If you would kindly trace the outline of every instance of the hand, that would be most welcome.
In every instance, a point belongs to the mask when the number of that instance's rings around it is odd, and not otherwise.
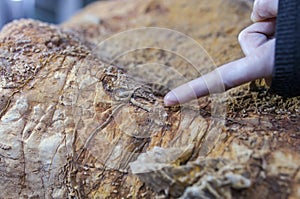
[[[251,18],[255,22],[240,33],[238,38],[242,49],[245,55],[245,57],[219,67],[213,71],[174,89],[167,94],[164,99],[165,105],[170,106],[180,103],[184,103],[193,99],[197,98],[213,93],[221,92],[247,82],[260,78],[266,78],[267,82],[270,81],[274,64],[275,46],[275,40],[274,36],[275,32],[275,20],[276,22],[278,0],[256,0],[254,4],[253,10]]]
[[[277,0],[255,0],[253,8],[253,11],[251,15],[251,19],[253,22],[257,22],[262,21],[269,19],[274,18],[277,16],[278,9],[278,5],[279,1]]]

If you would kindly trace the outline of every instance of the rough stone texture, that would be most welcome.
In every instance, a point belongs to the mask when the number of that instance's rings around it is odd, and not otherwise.
[[[206,0],[202,1],[198,0],[174,0],[126,0],[126,2],[116,1],[110,1],[91,4],[68,21],[62,25],[79,31],[84,38],[94,42],[98,42],[110,37],[113,34],[130,29],[144,27],[158,27],[167,28],[178,31],[187,35],[196,40],[210,55],[217,65],[219,65],[242,56],[237,40],[238,33],[244,28],[251,23],[250,18],[252,4],[252,0],[228,0],[224,1],[216,0]],[[103,57],[110,56],[105,52],[100,52]],[[128,45],[123,42],[119,45]]]
[[[153,29],[140,30],[123,34],[99,44],[104,39],[119,31],[142,26],[157,26],[171,28],[187,34],[201,43],[218,65],[241,56],[236,40],[237,35],[241,28],[249,24],[248,18],[251,8],[247,2],[235,0],[222,1],[218,0],[202,1],[181,0],[159,1],[130,0],[95,3],[61,27],[30,20],[16,21],[6,26],[0,33],[0,93],[0,180],[0,198],[153,198],[157,196],[169,198],[299,198],[300,180],[299,167],[300,163],[299,132],[299,98],[285,99],[268,93],[263,81],[252,82],[221,95],[206,97],[184,105],[173,107],[164,107],[162,102],[163,96],[169,89],[215,67],[203,49],[181,34]],[[135,47],[147,47],[130,52]]]

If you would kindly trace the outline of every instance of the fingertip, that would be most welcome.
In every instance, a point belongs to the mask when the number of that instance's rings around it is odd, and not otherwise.
[[[167,93],[164,98],[164,103],[166,106],[170,106],[175,105],[179,103],[177,98],[173,92],[171,91]]]
[[[253,10],[251,14],[251,17],[250,18],[252,22],[257,22],[259,20],[259,16],[257,16],[257,10],[259,2],[258,0],[255,0],[253,6]]]
[[[278,4],[279,0],[255,0],[253,6],[253,11],[251,16],[251,20],[254,22],[264,21],[265,20],[269,19],[274,18],[277,16],[278,8]]]
[[[258,22],[259,19],[253,11],[251,14],[250,20],[251,19],[252,22]]]

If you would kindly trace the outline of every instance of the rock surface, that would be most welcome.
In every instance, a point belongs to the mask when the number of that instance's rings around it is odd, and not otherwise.
[[[0,116],[0,198],[152,198],[156,197],[177,198],[298,198],[300,186],[299,98],[284,99],[268,92],[262,81],[252,82],[220,95],[215,95],[176,107],[163,107],[162,97],[168,90],[215,67],[205,49],[218,65],[241,56],[236,40],[237,33],[249,23],[248,19],[251,9],[247,2],[235,0],[185,1],[180,0],[160,1],[129,0],[127,4],[122,1],[101,2],[91,5],[61,27],[30,20],[16,21],[6,26],[0,33],[0,83],[1,87]],[[153,28],[139,29],[110,38],[114,33],[143,26],[156,26],[174,29],[190,36],[202,45],[204,49],[181,33]]]
[[[217,65],[219,65],[242,56],[237,40],[238,33],[244,28],[251,23],[250,19],[252,4],[252,0],[228,0],[224,1],[216,0],[206,0],[202,1],[198,0],[174,0],[166,0],[162,1],[158,0],[127,0],[126,3],[119,1],[110,1],[92,4],[63,24],[63,27],[71,28],[78,31],[86,39],[94,43],[98,43],[108,38],[116,33],[136,28],[147,27],[155,27],[168,28],[182,33],[187,35],[198,42],[209,54]],[[100,52],[102,58],[109,56],[106,52]],[[129,45],[123,42],[118,45]],[[114,51],[117,50],[116,46],[113,47]]]

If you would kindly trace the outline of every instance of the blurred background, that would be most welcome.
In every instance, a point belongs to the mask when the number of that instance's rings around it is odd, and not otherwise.
[[[83,7],[92,2],[97,0],[0,0],[0,29],[7,23],[15,19],[24,18],[31,18],[38,19],[43,21],[57,24],[62,22],[66,20]]]

